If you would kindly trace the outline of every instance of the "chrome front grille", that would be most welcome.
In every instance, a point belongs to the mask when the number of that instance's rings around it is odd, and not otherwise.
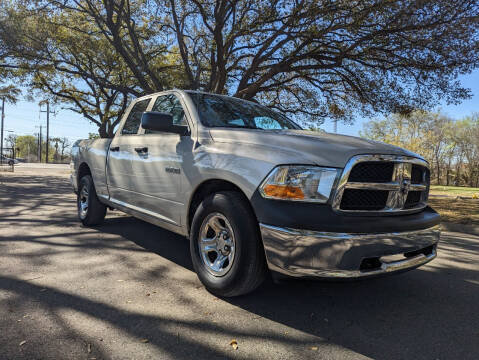
[[[361,155],[351,158],[345,167],[333,198],[332,205],[335,210],[342,212],[392,213],[399,212],[403,213],[416,211],[426,207],[429,189],[429,170],[427,162],[418,158],[390,155]]]

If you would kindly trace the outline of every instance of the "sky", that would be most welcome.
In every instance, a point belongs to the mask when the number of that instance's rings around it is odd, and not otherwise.
[[[40,126],[42,126],[42,133],[46,135],[46,113],[40,113],[38,103],[21,100],[15,105],[5,104],[5,111],[4,138],[13,133],[20,135],[33,135],[39,132]],[[71,111],[63,109],[59,107],[53,108],[56,114],[52,114],[50,118],[50,138],[57,137],[68,137],[72,143],[77,139],[88,138],[88,133],[97,133],[97,126],[82,118],[82,116]],[[463,101],[460,105],[448,105],[444,102],[437,107],[452,118],[461,118],[465,116],[470,115],[474,112],[479,112],[479,68],[470,74],[464,75],[459,78],[463,86],[470,88],[473,95],[471,99]],[[357,118],[354,124],[350,125],[338,123],[338,133],[349,135],[358,136],[363,124],[369,120],[365,118]],[[327,122],[320,127],[329,132],[333,132],[334,126],[332,122]],[[41,110],[46,110],[45,105]]]

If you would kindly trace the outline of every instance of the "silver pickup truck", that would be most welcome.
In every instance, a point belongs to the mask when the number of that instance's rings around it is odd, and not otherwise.
[[[274,280],[285,276],[330,279],[360,278],[413,269],[435,258],[440,235],[438,214],[427,205],[430,173],[428,163],[418,155],[400,148],[359,138],[306,131],[283,115],[258,104],[230,97],[193,91],[172,90],[137,98],[128,108],[113,139],[81,140],[72,149],[72,184],[77,196],[78,214],[82,223],[88,227],[103,222],[107,208],[114,208],[189,238],[192,261],[199,278],[208,290],[220,296],[234,296],[247,293],[258,287],[270,270]]]

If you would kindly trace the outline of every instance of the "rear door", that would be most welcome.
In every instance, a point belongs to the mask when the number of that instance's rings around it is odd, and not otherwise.
[[[114,201],[129,204],[133,204],[135,200],[132,178],[133,171],[132,168],[132,159],[136,153],[134,149],[139,146],[139,134],[141,118],[143,112],[147,111],[151,98],[139,100],[132,105],[126,119],[110,144],[110,148],[108,153],[107,172],[107,176],[108,188],[111,200]]]
[[[137,198],[138,206],[156,215],[159,219],[177,226],[181,225],[181,216],[185,201],[182,195],[182,187],[184,175],[182,165],[185,152],[192,151],[192,141],[190,135],[182,136],[177,134],[141,129],[140,134],[142,144],[145,151],[133,153],[132,167],[134,176],[132,178],[134,188],[140,193]],[[180,125],[188,125],[183,105],[180,100],[174,93],[158,96],[154,99],[151,111],[172,114],[174,123]]]

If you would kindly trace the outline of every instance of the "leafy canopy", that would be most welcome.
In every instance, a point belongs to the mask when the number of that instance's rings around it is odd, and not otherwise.
[[[121,0],[11,0],[0,5],[0,68],[31,89],[47,96],[84,116],[98,125],[101,136],[111,136],[118,119],[125,111],[128,98],[171,88],[199,89],[258,101],[287,113],[306,126],[316,126],[329,118],[351,121],[357,114],[368,115],[378,112],[406,114],[417,108],[428,109],[443,99],[454,104],[471,96],[456,79],[459,74],[467,73],[478,66],[479,32],[479,3],[475,0],[293,0],[141,0],[137,1]]]

